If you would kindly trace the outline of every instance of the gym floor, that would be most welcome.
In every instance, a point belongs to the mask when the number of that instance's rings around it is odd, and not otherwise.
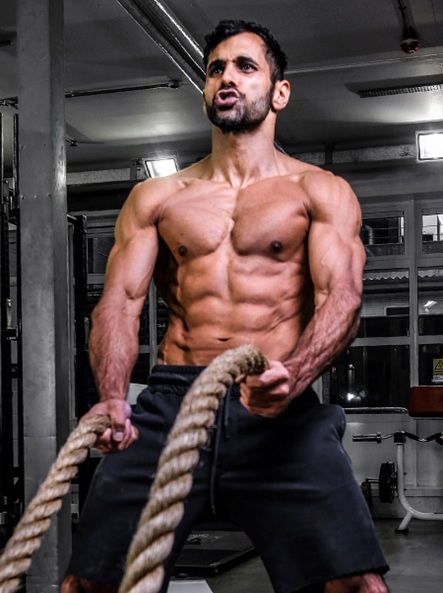
[[[391,569],[385,578],[391,593],[442,593],[443,565],[441,558],[443,549],[443,521],[434,521],[412,520],[409,526],[409,534],[396,534],[395,529],[399,523],[398,519],[393,520],[377,520],[375,524],[381,543]],[[205,578],[206,586],[201,582],[201,591],[216,593],[274,593],[261,561],[258,557],[253,557],[214,577]],[[200,588],[193,586],[193,591],[197,592]],[[186,579],[181,581],[184,586]]]

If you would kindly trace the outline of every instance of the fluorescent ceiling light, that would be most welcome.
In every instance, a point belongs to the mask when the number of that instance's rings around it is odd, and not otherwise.
[[[177,172],[178,170],[177,163],[175,158],[165,158],[161,159],[157,159],[153,160],[146,159],[142,159],[147,174],[150,178],[157,177],[161,177],[169,175]]]
[[[416,132],[417,160],[420,161],[443,160],[443,130],[438,131],[430,131]]]

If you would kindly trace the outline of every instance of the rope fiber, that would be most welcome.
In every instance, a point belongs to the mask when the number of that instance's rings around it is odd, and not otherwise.
[[[41,485],[19,521],[0,558],[0,593],[14,593],[20,585],[21,577],[28,569],[31,563],[31,554],[39,548],[42,536],[48,529],[50,525],[50,517],[59,511],[61,504],[61,500],[70,488],[70,481],[77,475],[78,467],[85,459],[90,448],[94,446],[99,435],[103,433],[105,429],[111,426],[111,419],[107,416],[97,416],[82,420],[70,435],[65,444],[60,451],[45,480]]]
[[[198,449],[206,443],[209,429],[214,423],[216,410],[227,389],[238,376],[259,374],[267,368],[268,364],[262,353],[253,345],[246,345],[225,352],[214,359],[195,381],[185,396],[158,463],[156,476],[129,550],[124,576],[118,593],[159,593],[164,577],[163,563],[171,551],[174,540],[174,531],[182,519],[184,511],[183,501],[192,487],[192,471],[200,459]],[[77,474],[78,466],[86,458],[88,449],[94,446],[99,435],[111,425],[111,419],[106,415],[82,419],[61,450],[48,475],[17,525],[0,558],[0,593],[14,593],[20,585],[22,575],[27,571],[31,563],[31,555],[40,545],[42,536],[49,528],[51,516],[60,510],[62,497],[68,492],[71,479]]]

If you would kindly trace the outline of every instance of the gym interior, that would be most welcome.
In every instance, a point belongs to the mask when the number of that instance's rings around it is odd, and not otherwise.
[[[351,184],[364,213],[361,236],[367,255],[360,329],[356,338],[313,386],[323,402],[342,405],[347,415],[345,446],[370,509],[391,569],[386,579],[392,593],[435,593],[441,589],[443,536],[443,49],[443,3],[439,0],[338,0],[334,2],[293,0],[235,2],[200,0],[2,0],[0,28],[1,356],[0,547],[4,546],[77,421],[97,399],[88,361],[88,336],[91,311],[100,297],[117,215],[133,185],[144,179],[164,174],[169,164],[178,170],[198,161],[210,151],[210,126],[201,107],[204,73],[201,62],[204,37],[221,18],[256,20],[272,31],[290,58],[286,76],[292,87],[292,100],[278,119],[276,146],[285,153],[338,174]],[[197,527],[190,537],[177,566],[170,593],[272,593],[261,562],[247,538],[233,526],[214,521]],[[93,448],[87,454],[26,573],[19,590],[34,593],[58,590],[81,508],[100,454]],[[142,313],[139,356],[132,375],[128,398],[132,403],[144,385],[168,323],[168,309],[152,284]]]

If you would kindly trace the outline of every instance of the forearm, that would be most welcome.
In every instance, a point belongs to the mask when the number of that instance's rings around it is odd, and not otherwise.
[[[313,317],[305,329],[296,346],[288,358],[283,362],[288,369],[291,377],[291,390],[294,396],[300,395],[333,361],[356,335],[359,325],[360,294],[351,294],[347,292],[336,291],[331,293],[321,306],[317,308]]]
[[[101,401],[113,398],[126,399],[131,373],[137,359],[139,348],[138,338],[139,322],[138,316],[128,316],[124,309],[118,309],[100,303],[94,310],[92,318],[92,326],[89,343],[90,362]]]

